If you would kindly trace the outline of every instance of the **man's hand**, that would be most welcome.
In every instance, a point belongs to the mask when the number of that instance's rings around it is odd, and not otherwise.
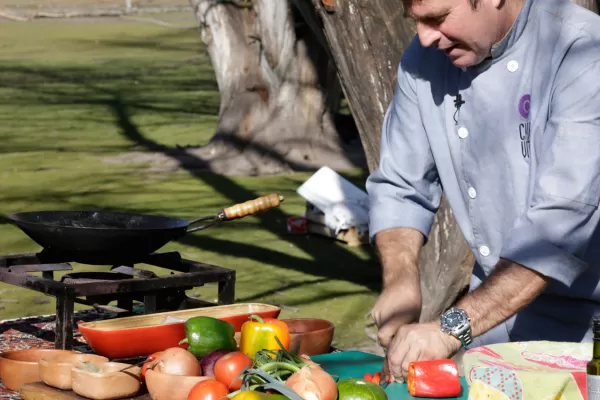
[[[386,286],[378,298],[371,314],[378,329],[378,345],[388,348],[395,334],[402,326],[416,322],[419,320],[422,304],[419,280],[406,279],[400,280]]]
[[[389,346],[385,361],[388,370],[394,379],[400,381],[404,381],[408,374],[408,367],[410,362],[415,361],[420,361],[442,359],[448,358],[460,349],[461,345],[459,340],[443,332],[440,327],[439,323],[433,322],[429,323],[404,325],[400,328]]]
[[[537,272],[515,263],[501,259],[493,272],[483,284],[459,301],[457,307],[465,310],[471,319],[472,336],[478,336],[498,325],[521,310],[540,294],[548,284],[549,279]],[[417,361],[448,358],[461,348],[461,344],[459,340],[441,331],[439,321],[430,323],[405,325],[399,328],[389,346],[384,367],[384,376],[388,370],[396,380],[406,379],[409,362]]]

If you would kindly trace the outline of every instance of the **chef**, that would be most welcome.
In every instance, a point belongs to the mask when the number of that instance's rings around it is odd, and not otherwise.
[[[600,312],[600,232],[598,228],[600,193],[600,16],[564,0],[406,0],[405,10],[416,21],[417,36],[401,57],[393,100],[386,113],[382,130],[380,164],[366,183],[371,202],[370,233],[379,253],[383,269],[383,289],[373,309],[380,344],[387,349],[386,363],[395,379],[405,378],[410,361],[447,358],[461,349],[487,344],[525,340],[591,341],[590,319]],[[418,254],[427,239],[443,191],[476,259],[469,293],[434,321],[418,323],[422,302],[417,265]]]

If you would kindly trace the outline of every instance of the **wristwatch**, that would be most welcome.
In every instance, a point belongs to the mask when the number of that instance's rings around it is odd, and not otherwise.
[[[470,323],[470,319],[465,310],[453,307],[449,309],[440,316],[441,327],[442,331],[457,338],[466,350],[472,342],[472,336]]]

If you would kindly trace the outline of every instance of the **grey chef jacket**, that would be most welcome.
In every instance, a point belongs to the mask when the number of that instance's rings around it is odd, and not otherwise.
[[[590,318],[600,312],[600,232],[598,228],[600,192],[600,17],[566,0],[527,0],[510,32],[492,48],[492,57],[477,66],[462,68],[453,66],[445,54],[434,48],[423,48],[416,37],[402,56],[393,99],[386,113],[382,130],[380,166],[366,181],[371,204],[370,219],[370,237],[382,230],[400,227],[415,228],[428,237],[443,189],[459,225],[476,258],[471,288],[475,287],[488,277],[501,257],[511,260],[552,278],[551,284],[534,302],[503,324],[476,339],[475,345],[525,340],[586,341],[590,339]],[[465,102],[457,111],[454,101],[459,93]]]

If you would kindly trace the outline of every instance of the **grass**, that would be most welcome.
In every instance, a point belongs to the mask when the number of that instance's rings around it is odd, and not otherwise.
[[[38,0],[0,0],[0,7],[13,8],[31,8],[33,9],[43,7],[49,8],[58,7],[67,7],[71,8],[84,7],[125,7],[126,3],[126,0],[45,0],[43,3]],[[132,4],[134,7],[163,6],[185,6],[189,5],[189,0],[132,0]]]
[[[39,251],[39,247],[3,217],[18,211],[60,209],[106,209],[167,215],[189,219],[210,214],[228,205],[273,192],[285,194],[286,200],[280,209],[189,235],[179,241],[170,243],[161,250],[178,250],[186,257],[234,269],[237,273],[236,302],[262,302],[284,305],[282,317],[322,317],[330,320],[337,326],[335,340],[341,348],[352,348],[369,341],[364,334],[364,316],[373,305],[379,288],[380,272],[369,248],[353,249],[320,237],[287,236],[285,232],[285,218],[303,213],[304,202],[294,191],[311,174],[302,173],[271,177],[229,177],[191,171],[156,171],[150,164],[108,161],[133,150],[143,151],[156,147],[207,143],[213,132],[219,105],[219,95],[210,64],[195,29],[171,29],[156,25],[108,19],[91,23],[79,21],[37,21],[25,23],[0,23],[0,41],[2,60],[0,67],[0,254]],[[52,313],[56,304],[51,297],[44,305],[40,293],[0,283],[0,319]],[[217,296],[214,286],[192,290],[190,294],[212,301]],[[361,186],[364,179],[362,171],[351,171],[345,175]],[[76,271],[109,269],[74,264]]]

